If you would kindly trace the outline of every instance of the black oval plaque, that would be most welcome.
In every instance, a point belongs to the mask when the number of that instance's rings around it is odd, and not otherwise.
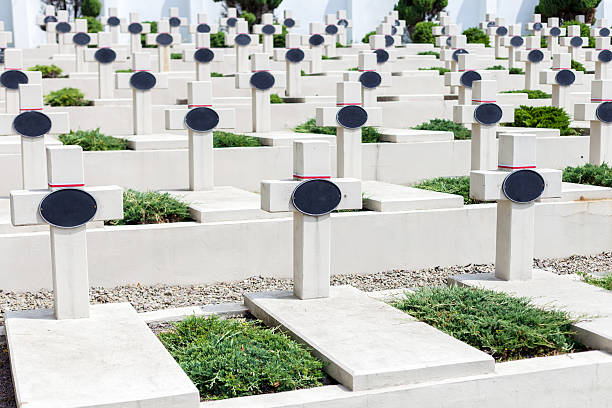
[[[69,23],[65,22],[60,22],[56,24],[56,31],[60,33],[67,33],[71,31],[71,27]]]
[[[528,60],[533,63],[537,63],[541,62],[544,58],[544,54],[541,50],[535,49],[536,50],[531,50],[528,54]]]
[[[73,43],[80,46],[88,45],[91,41],[91,38],[87,33],[81,32],[77,33],[73,36]]]
[[[294,19],[290,18],[287,18],[283,21],[283,25],[288,28],[292,28],[294,27],[296,23]]]
[[[596,116],[601,122],[608,123],[612,123],[612,102],[602,102],[596,109]]]
[[[338,29],[336,25],[334,25],[330,24],[325,27],[325,32],[329,35],[335,35],[338,33]]]
[[[394,45],[395,41],[395,39],[390,35],[385,35],[385,45],[386,47],[390,47]]]
[[[367,121],[368,117],[367,111],[360,106],[355,105],[343,106],[338,112],[336,118],[338,124],[345,128],[350,129],[354,129],[362,127]]]
[[[135,22],[133,23],[131,23],[128,27],[128,31],[132,34],[139,34],[143,31],[143,27],[142,24]]]
[[[95,217],[97,210],[97,204],[95,198],[90,194],[83,190],[71,188],[67,188],[54,191],[44,197],[39,206],[39,213],[42,219],[47,223],[53,226],[61,228],[75,228],[84,225]]]
[[[160,46],[169,46],[173,41],[173,36],[168,33],[161,33],[156,36],[156,43]]]
[[[46,16],[44,19],[44,23],[46,24],[52,22],[57,22],[57,18],[54,16]]]
[[[555,80],[559,85],[564,86],[568,86],[572,85],[575,81],[576,78],[574,73],[570,70],[566,69],[558,71],[555,76]]]
[[[108,25],[113,27],[121,25],[120,24],[120,19],[114,16],[107,18],[107,23]]]
[[[524,39],[520,36],[513,36],[510,40],[510,44],[514,47],[521,47],[524,43]]]
[[[609,29],[606,27],[599,29],[599,36],[602,37],[608,37],[610,34],[610,29]]]
[[[502,188],[505,196],[510,200],[517,203],[529,203],[538,199],[542,194],[545,188],[545,182],[542,176],[536,171],[528,169],[522,169],[510,173],[503,181]]]
[[[464,49],[458,49],[454,51],[452,57],[454,61],[458,62],[458,55],[462,54],[466,54],[470,53],[466,50]]]
[[[290,49],[286,52],[285,57],[286,60],[293,63],[298,63],[304,60],[305,56],[304,51],[298,48],[293,48],[295,49]]]
[[[499,36],[505,36],[508,34],[508,30],[507,28],[503,26],[498,26],[496,30],[496,35]]]
[[[19,134],[26,137],[41,137],[48,133],[51,129],[52,123],[49,117],[42,112],[34,111],[26,111],[16,116],[13,122],[13,129]]]
[[[28,84],[28,77],[25,73],[20,70],[8,70],[3,72],[0,76],[0,84],[4,87],[8,89],[18,89],[20,84]]]
[[[382,81],[382,77],[378,72],[372,71],[366,71],[361,74],[359,78],[359,82],[361,83],[364,88],[376,88],[380,85]]]
[[[227,25],[230,27],[235,27],[237,23],[237,19],[233,17],[231,17],[227,19]]]
[[[241,33],[243,34],[238,34],[235,38],[235,43],[240,46],[246,46],[250,44],[251,42],[251,37],[247,34]]]
[[[170,17],[169,21],[169,25],[172,27],[179,27],[181,24],[181,19],[177,17]]]
[[[481,75],[476,71],[466,71],[461,75],[460,80],[461,85],[462,85],[468,88],[472,88],[473,82],[482,79]]]
[[[307,180],[299,184],[294,190],[292,194],[292,202],[297,211],[305,215],[318,216],[329,214],[337,208],[341,201],[342,195],[340,188],[331,181],[322,179]]]
[[[211,29],[209,25],[205,23],[202,23],[197,26],[197,32],[200,33],[210,33]]]
[[[340,19],[339,21],[338,19],[337,25],[345,27],[348,27],[349,24],[347,20],[345,19]]]
[[[580,47],[582,46],[584,42],[582,38],[580,37],[572,37],[570,40],[570,45],[573,47]]]
[[[196,50],[194,54],[194,58],[197,62],[202,63],[208,63],[214,60],[214,53],[211,49],[207,48],[200,48]]]
[[[389,54],[386,50],[382,49],[377,49],[373,52],[376,53],[377,63],[381,64],[387,62],[389,59]]]
[[[131,75],[130,80],[130,85],[134,88],[138,90],[149,90],[153,88],[156,84],[156,77],[149,72],[144,71],[140,71],[135,73]]]
[[[543,27],[542,23],[538,22],[535,22],[533,25],[533,29],[536,31],[541,31]]]
[[[265,71],[260,71],[252,74],[250,78],[250,84],[255,88],[259,90],[265,90],[269,89],[273,87],[275,83],[275,79],[273,75],[269,72]]]
[[[99,63],[104,64],[110,63],[114,62],[116,58],[116,54],[115,51],[110,48],[100,48],[95,52],[94,57]]]
[[[483,125],[492,125],[498,123],[502,118],[503,113],[501,108],[497,104],[493,103],[484,103],[477,106],[474,112],[474,117],[477,122]]]
[[[214,110],[210,108],[206,107],[197,107],[192,109],[186,114],[185,119],[185,123],[186,127],[194,131],[199,132],[207,132],[212,130],[218,125],[219,121],[219,117],[218,113]]]
[[[554,37],[556,37],[560,35],[561,34],[561,30],[557,27],[552,27],[550,30],[550,35]]]
[[[598,55],[598,60],[604,63],[608,63],[608,62],[612,61],[612,51],[608,50],[602,50]]]
[[[447,37],[445,42],[448,47],[451,47],[452,42],[452,38],[451,37]]]
[[[266,35],[273,35],[276,31],[275,27],[274,26],[270,24],[267,24],[262,27],[262,33]]]
[[[396,26],[392,26],[391,29],[391,35],[393,35],[393,36],[397,34],[397,30]]]
[[[324,43],[324,39],[322,35],[318,34],[313,34],[315,35],[311,35],[309,39],[309,44],[313,46],[319,46],[323,44]]]
[[[490,21],[487,23],[487,27],[495,27],[496,25],[495,21]]]

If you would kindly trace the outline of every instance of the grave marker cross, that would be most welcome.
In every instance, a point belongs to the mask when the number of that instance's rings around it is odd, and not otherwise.
[[[287,9],[285,9],[283,15],[283,21],[282,25],[287,29],[288,33],[291,33],[292,29],[300,27],[300,21],[293,18],[293,14],[291,10]]]
[[[337,18],[336,25],[344,28],[338,32],[338,43],[343,46],[348,46],[348,41],[347,37],[348,29],[352,28],[352,20],[347,17],[347,10],[338,10],[336,13],[336,20]]]
[[[601,18],[599,19],[598,19],[595,25],[591,27],[590,32],[591,36],[596,38],[601,37],[609,37],[612,33],[607,18]]]
[[[124,25],[126,21],[122,21],[118,16],[117,8],[111,6],[108,10],[107,16],[100,17],[100,21],[103,26],[107,26],[112,36],[112,44],[119,44],[119,35],[122,22]]]
[[[487,34],[494,37],[495,51],[495,57],[500,58],[505,57],[504,52],[503,54],[504,49],[502,41],[508,34],[508,29],[505,25],[505,18],[495,18],[495,26],[487,28]]]
[[[85,57],[85,52],[90,44],[96,44],[97,35],[93,38],[87,32],[87,19],[76,19],[74,24],[75,26],[75,33],[71,35],[65,35],[64,40],[73,44],[75,51],[75,68],[76,72],[86,72]]]
[[[211,75],[211,67],[213,61],[223,61],[224,57],[223,52],[218,52],[216,55],[210,47],[210,34],[206,33],[196,32],[195,34],[196,50],[183,50],[183,61],[195,62],[196,68],[196,77],[197,81],[210,81]]]
[[[170,29],[169,30],[172,35],[175,36],[175,43],[180,43],[181,34],[180,33],[180,27],[188,26],[188,22],[187,18],[179,16],[179,7],[169,7],[169,14],[168,21]]]
[[[576,104],[575,109],[575,118],[578,120],[586,120],[590,121],[589,163],[595,165],[600,165],[603,163],[612,163],[612,80],[594,80],[591,84],[591,103],[585,104]]]
[[[56,15],[55,7],[51,5],[46,5],[44,13],[45,14],[37,15],[37,25],[44,26],[46,34],[47,40],[47,44],[57,44],[57,40],[56,33],[54,27],[51,30],[48,23],[55,23],[58,21]]]
[[[323,24],[318,22],[312,22],[309,27],[310,35],[302,37],[302,42],[305,46],[307,43],[310,47],[311,55],[309,73],[318,73],[322,72],[322,55],[323,47],[329,43],[329,37],[322,35],[324,28]]]
[[[612,59],[612,50],[610,49],[611,37],[599,37],[595,38],[596,46],[595,50],[588,50],[586,53],[586,60],[595,63],[595,80],[607,79],[609,78],[610,62]]]
[[[48,23],[48,27],[57,34],[58,50],[59,54],[71,54],[72,49],[71,46],[72,42],[70,33],[74,33],[75,29],[74,24],[69,24],[69,13],[65,10],[57,10],[57,22],[52,22]]]
[[[217,24],[213,24],[208,22],[208,17],[206,13],[197,13],[197,24],[190,25],[189,31],[192,36],[197,36],[198,33],[205,34],[211,34],[218,33],[219,27]]]
[[[238,22],[237,9],[233,7],[229,7],[227,10],[227,17],[220,19],[220,25],[225,27],[227,32],[225,39],[226,46],[233,46],[237,31],[236,26]]]
[[[556,17],[552,17],[548,19],[547,27],[542,31],[547,38],[547,47],[550,52],[553,53],[559,52],[559,37],[566,35],[566,28],[559,28],[559,18]]]
[[[473,54],[458,54],[458,58],[457,71],[446,72],[444,76],[446,86],[458,87],[458,105],[472,105],[472,92],[473,82],[484,79],[493,79],[491,71],[474,69],[477,62],[477,55]]]
[[[331,58],[336,57],[337,53],[336,45],[339,33],[345,29],[343,27],[336,24],[337,20],[335,14],[327,14],[325,17],[325,21],[324,36],[328,37],[326,42],[325,49],[325,53],[326,57]]]
[[[232,42],[235,48],[236,62],[236,73],[245,73],[249,71],[249,56],[251,47],[258,44],[258,35],[253,34],[253,35],[248,34],[248,23],[243,19],[239,19],[234,27],[236,32],[235,37]]]
[[[114,86],[113,82],[115,73],[114,62],[127,61],[127,54],[123,48],[115,49],[111,48],[112,42],[112,34],[109,32],[97,32],[97,39],[98,49],[89,48],[85,49],[85,61],[93,61],[97,62],[98,70],[98,99],[112,99],[114,96]]]
[[[539,77],[539,72],[543,64],[540,63],[549,61],[550,53],[544,49],[540,49],[540,38],[537,36],[526,37],[526,49],[518,52],[520,61],[525,62],[525,89],[532,90],[538,89]]]
[[[157,45],[158,55],[158,72],[170,72],[170,67],[171,54],[170,50],[171,44],[180,43],[180,34],[170,32],[170,21],[165,19],[158,22],[158,33],[149,33],[146,37],[148,45]]]
[[[546,28],[547,28],[547,23],[542,23],[541,20],[541,15],[539,14],[534,14],[531,21],[526,24],[525,26],[532,36],[541,36]]]
[[[18,113],[20,108],[19,101],[19,86],[26,84],[42,84],[42,77],[40,71],[23,71],[22,49],[10,48],[4,50],[4,68],[0,75],[0,86],[4,89],[5,99],[5,113]]]
[[[372,51],[376,56],[377,67],[377,71],[382,72],[391,72],[391,62],[395,61],[397,57],[397,51],[390,49],[386,49],[386,40],[384,35],[371,35],[369,38],[369,44]]]
[[[286,34],[286,49],[274,49],[274,59],[277,61],[285,61],[286,65],[286,83],[285,96],[292,98],[298,98],[302,96],[302,91],[301,87],[302,81],[301,71],[302,63],[311,59],[311,51],[308,49],[301,49],[301,35],[297,34]]]
[[[562,54],[553,54],[553,64],[551,70],[547,70],[540,72],[540,83],[547,84],[552,86],[552,106],[562,108],[571,116],[573,111],[573,107],[569,100],[570,89],[574,85],[582,84],[584,73],[580,71],[571,70],[571,55],[567,53]]]
[[[391,72],[377,72],[377,55],[369,52],[361,52],[358,56],[358,71],[351,71],[344,73],[344,81],[353,82],[359,82],[361,85],[361,101],[363,107],[374,107],[378,105],[377,100],[378,89],[381,87],[387,87],[391,86]]]
[[[572,25],[567,28],[568,36],[561,39],[561,44],[566,47],[567,47],[571,54],[571,59],[578,61],[583,59],[582,52],[583,46],[588,46],[589,37],[581,37],[581,27],[578,25]]]
[[[150,33],[150,23],[141,23],[139,13],[129,13],[129,23],[125,21],[121,21],[121,32],[130,34],[130,54],[138,52],[142,49],[141,37],[142,33],[146,35]]]
[[[521,35],[521,28],[520,24],[516,24],[508,26],[508,35],[501,39],[501,45],[507,47],[508,51],[508,68],[522,68],[523,64],[519,62],[520,51],[524,49],[525,39]]]
[[[278,24],[274,24],[274,15],[271,13],[264,13],[261,18],[261,24],[257,24],[253,26],[253,33],[262,35],[263,52],[267,54],[272,55],[274,47],[273,35],[282,33],[282,27]]]

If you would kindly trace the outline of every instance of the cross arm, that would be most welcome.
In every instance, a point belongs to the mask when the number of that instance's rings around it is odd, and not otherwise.
[[[344,73],[343,77],[344,81],[359,82],[359,79],[365,71],[349,71]],[[381,77],[381,83],[378,87],[387,87],[391,86],[391,72],[380,72],[376,71]]]
[[[319,126],[335,126],[333,127],[341,126],[337,121],[337,114],[340,108],[338,107],[322,107],[316,109],[316,124]],[[367,121],[363,126],[382,126],[382,108],[370,107],[365,108],[368,115]]]
[[[165,117],[166,129],[173,130],[186,129],[185,122],[185,116],[189,111],[191,109],[165,109]],[[219,122],[216,128],[225,129],[231,129],[235,128],[235,108],[225,108],[223,109],[214,109],[219,116]]]
[[[569,47],[573,47],[572,43],[571,45],[571,40],[576,37],[577,37],[579,36],[573,36],[569,37],[565,37],[561,38],[561,45]],[[586,45],[588,46],[589,39],[588,37],[578,37],[580,38],[582,39],[582,45],[579,47],[582,48],[582,46]]]
[[[115,52],[116,56],[115,62],[122,61],[126,61],[128,57],[128,50],[122,47],[117,48],[109,47]],[[85,61],[92,62],[96,62],[95,53],[101,48],[84,48],[84,57]]]
[[[116,73],[116,88],[121,89],[127,89],[131,88],[130,82],[130,78],[135,73]],[[156,84],[154,88],[159,88],[163,89],[168,88],[168,75],[165,73],[149,72],[156,77]]]
[[[195,62],[195,60],[194,55],[197,50],[201,48],[211,48],[209,47],[198,47],[196,48],[187,48],[182,51],[183,55],[183,61],[186,62]],[[216,52],[212,51],[214,52],[214,58],[212,62],[223,62],[224,60],[224,54],[222,50],[220,50]]]
[[[489,70],[469,70],[461,72],[459,71],[446,72],[444,75],[444,81],[446,86],[462,86],[461,82],[461,78],[466,72],[471,71],[475,71],[479,73],[482,80],[492,80],[496,79],[495,75],[496,75],[493,71]]]
[[[290,180],[265,180],[261,182],[261,209],[268,212],[283,212],[294,211],[295,209],[292,203],[292,194],[295,189],[302,181]],[[361,181],[357,179],[347,178],[328,179],[340,188],[342,195],[341,200],[336,210],[349,209],[362,209]]]
[[[540,71],[539,76],[540,84],[557,85],[556,76],[559,70],[543,70],[545,71]],[[575,76],[575,80],[573,84],[582,84],[584,79],[584,72],[571,70]]]
[[[146,36],[146,44],[149,45],[155,45],[159,47],[160,46],[156,41],[157,36],[163,33],[147,33]],[[180,33],[172,33],[168,32],[164,34],[169,34],[172,38],[172,42],[166,46],[176,45],[174,44],[180,43],[181,38],[180,37]]]
[[[457,123],[478,123],[475,119],[474,114],[475,110],[480,105],[455,105],[453,108],[453,121]],[[498,105],[502,110],[502,116],[498,123],[513,122],[514,120],[514,107],[511,105]]]
[[[252,73],[236,73],[235,80],[235,86],[240,89],[247,89],[252,87],[250,80]],[[268,71],[273,75],[275,80],[274,84],[272,88],[284,88],[286,85],[286,73],[279,71]]]
[[[189,30],[190,34],[196,34],[198,31],[198,26],[201,24],[206,24],[208,25],[210,29],[209,33],[211,34],[218,33],[219,29],[219,25],[218,24],[206,23],[201,23],[199,24],[193,24],[189,26]]]
[[[129,25],[133,23],[137,23],[141,25],[142,27],[142,31],[137,35],[144,34],[149,34],[150,32],[150,23],[142,23],[135,21],[130,22],[125,19],[123,19],[122,18],[120,27],[122,33],[129,33],[131,34],[128,29]]]
[[[523,62],[527,62],[528,60],[528,56],[531,50],[524,49],[519,51],[518,52],[519,60]],[[550,56],[550,52],[544,49],[539,49],[543,54],[544,58],[541,62],[549,61],[551,57]]]
[[[264,34],[262,31],[263,27],[268,25],[272,25],[275,29],[275,33],[272,34],[280,34],[282,31],[282,26],[278,24],[257,24],[253,26],[253,33],[260,34]]]
[[[51,119],[51,123],[52,125],[50,131],[46,134],[60,134],[69,132],[69,116],[67,112],[55,112],[51,113],[47,112],[42,112]],[[10,135],[16,133],[13,128],[13,122],[17,114],[0,114],[0,135]]]
[[[493,201],[505,199],[502,187],[504,180],[511,172],[507,171],[491,170],[470,171],[470,197],[482,201]],[[545,188],[540,198],[552,198],[561,196],[562,174],[561,170],[549,169],[534,169],[542,176],[545,182]]]
[[[286,61],[285,56],[288,50],[287,48],[275,48],[273,52],[274,58],[275,61],[279,61],[283,62]],[[307,48],[300,48],[304,54],[304,58],[302,62],[311,60],[312,56],[311,50]]]
[[[574,104],[574,115],[576,120],[585,121],[593,121],[598,120],[596,115],[596,111],[599,104],[597,103],[585,103],[581,104]]]

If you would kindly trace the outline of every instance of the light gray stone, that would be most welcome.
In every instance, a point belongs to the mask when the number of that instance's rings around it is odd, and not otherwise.
[[[435,209],[446,208],[458,208],[463,206],[464,201],[462,196],[409,187],[400,185],[376,181],[363,181],[362,186],[364,201],[364,208],[375,211],[382,212],[405,211]]]

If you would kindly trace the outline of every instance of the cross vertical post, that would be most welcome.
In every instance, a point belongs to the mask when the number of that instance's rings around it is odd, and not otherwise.
[[[611,37],[607,37],[599,37],[595,38],[596,46],[594,50],[591,49],[586,51],[586,61],[590,61],[595,63],[595,80],[609,79],[610,63],[612,60]]]
[[[501,45],[507,47],[508,51],[508,68],[522,68],[522,65],[519,60],[519,52],[524,49],[525,39],[521,35],[521,28],[520,24],[514,24],[508,26],[508,35],[501,39]]]
[[[302,37],[302,43],[310,46],[311,55],[309,73],[317,73],[322,72],[322,54],[324,46],[328,44],[330,38],[321,34],[324,33],[324,27],[322,23],[316,22],[312,22],[309,27],[310,35]]]
[[[526,24],[525,26],[532,36],[542,36],[543,32],[547,27],[547,23],[542,23],[540,14],[534,14],[531,21]]]
[[[604,163],[612,163],[612,80],[594,80],[591,84],[591,104],[575,104],[575,118],[578,120],[586,120],[590,121],[589,152],[589,163],[595,165],[600,165]]]
[[[123,49],[116,49],[111,48],[112,42],[112,33],[108,32],[97,32],[97,49],[89,48],[85,48],[85,61],[97,61],[98,73],[98,99],[112,99],[114,96],[114,78],[115,72],[114,67],[114,63],[118,61],[127,61],[127,55]]]
[[[559,18],[555,17],[552,17],[548,19],[547,27],[543,30],[544,34],[547,38],[547,47],[550,53],[555,53],[559,52],[559,37],[566,35],[566,28],[559,28]]]
[[[232,42],[235,48],[236,62],[236,73],[244,73],[249,71],[249,58],[250,50],[253,45],[258,43],[258,35],[250,35],[248,32],[248,23],[243,19],[238,19],[234,27],[236,32],[235,37]]]
[[[581,37],[581,26],[577,25],[572,25],[567,28],[568,36],[561,39],[561,45],[567,47],[571,54],[571,59],[576,60],[583,60],[583,46],[588,45],[589,37]]]
[[[49,23],[54,23],[58,21],[56,15],[55,7],[51,5],[46,5],[45,8],[44,14],[37,16],[37,25],[41,26],[45,26],[45,30],[47,39],[47,44],[57,44],[57,38],[56,33],[54,29],[50,29]]]
[[[180,36],[175,33],[170,33],[170,25],[169,20],[160,20],[158,23],[158,33],[151,33],[147,34],[147,45],[157,45],[158,55],[158,72],[170,72],[170,62],[171,58],[170,46],[180,41]]]
[[[381,87],[389,87],[391,84],[391,76],[390,72],[377,72],[377,54],[369,52],[361,52],[358,56],[358,72],[352,71],[344,73],[344,81],[361,83],[361,101],[363,107],[374,107],[378,105],[377,99],[378,89]]]
[[[335,14],[327,14],[325,17],[325,32],[324,36],[328,37],[326,42],[325,49],[325,56],[331,58],[336,57],[337,54],[336,49],[336,44],[339,33],[344,30],[344,28],[336,24],[337,20]]]
[[[336,25],[343,27],[343,29],[339,31],[338,36],[338,43],[343,46],[347,46],[348,44],[347,33],[348,35],[348,29],[352,29],[352,20],[347,17],[347,10],[338,10],[336,13],[336,18],[337,20]]]

